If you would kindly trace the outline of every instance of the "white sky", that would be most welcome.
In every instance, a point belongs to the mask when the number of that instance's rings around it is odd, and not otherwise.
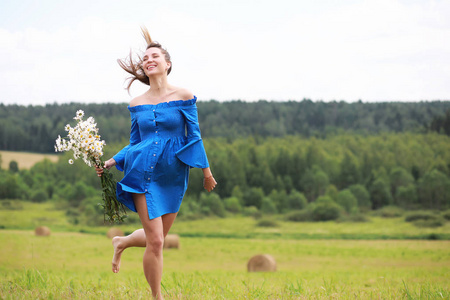
[[[0,0],[0,103],[35,104],[75,102],[126,102],[146,90],[145,86],[135,82],[130,96],[124,88],[127,75],[116,63],[116,59],[126,57],[130,50],[141,51],[146,46],[139,27],[143,23],[149,30],[153,39],[158,41],[169,50],[173,60],[173,70],[169,77],[169,82],[189,89],[202,100],[298,100],[309,98],[313,100],[382,101],[450,100],[450,0],[316,0],[258,0],[126,0],[78,0],[74,1],[40,0]]]

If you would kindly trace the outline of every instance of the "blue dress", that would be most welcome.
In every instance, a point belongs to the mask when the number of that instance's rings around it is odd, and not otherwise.
[[[208,161],[200,133],[196,103],[197,98],[188,100],[179,100],[160,103],[155,105],[149,104],[128,107],[131,115],[131,124],[130,143],[113,157],[116,162],[117,169],[124,172],[124,177],[117,185],[117,199],[131,210],[137,212],[132,197],[132,193],[145,194],[149,218],[153,219],[168,213],[177,213],[188,185],[189,168],[193,167],[202,168],[210,167]]]

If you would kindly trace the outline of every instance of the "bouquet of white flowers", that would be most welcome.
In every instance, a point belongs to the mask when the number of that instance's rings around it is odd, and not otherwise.
[[[68,132],[68,136],[64,138],[60,136],[56,139],[55,152],[73,151],[73,156],[75,160],[82,157],[84,162],[90,167],[97,166],[103,166],[104,162],[100,159],[103,155],[103,148],[106,142],[100,139],[97,126],[93,117],[89,117],[87,120],[83,121],[84,111],[78,110],[74,118],[77,122],[77,126],[71,127],[68,123],[64,128]],[[100,205],[104,208],[104,220],[111,223],[118,222],[122,222],[126,215],[125,206],[116,199],[116,182],[109,170],[105,169],[101,177],[103,204]],[[70,164],[74,163],[74,159],[69,159]]]

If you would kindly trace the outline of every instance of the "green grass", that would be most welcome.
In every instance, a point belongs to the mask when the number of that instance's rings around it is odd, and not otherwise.
[[[361,239],[366,240],[389,239],[427,239],[450,240],[450,222],[445,222],[444,226],[432,228],[427,227],[419,228],[410,222],[405,222],[404,217],[390,218],[384,218],[377,216],[369,217],[369,222],[356,223],[348,222],[339,223],[334,221],[322,222],[292,222],[284,221],[283,216],[275,216],[271,218],[277,222],[278,227],[265,227],[257,226],[259,221],[249,217],[235,216],[227,218],[208,218],[190,221],[177,219],[171,231],[185,237],[231,238],[246,239]],[[91,233],[104,235],[110,226],[90,227],[71,224],[67,221],[64,210],[56,210],[53,203],[49,202],[41,204],[26,202],[20,202],[24,210],[0,210],[0,228],[9,229],[33,229],[37,226],[44,225],[49,227],[53,232],[65,232],[69,231]],[[140,224],[126,224],[119,226],[124,232],[133,232]]]
[[[449,299],[450,241],[391,241],[299,240],[222,239],[212,238],[181,238],[181,250],[165,250],[163,283],[166,299],[356,299]],[[110,270],[112,248],[109,240],[104,236],[78,233],[53,233],[48,237],[35,237],[32,231],[2,230],[0,234],[0,299],[147,299],[150,295],[142,270],[142,260],[143,248],[127,249],[122,258],[121,271],[115,275]],[[268,253],[274,256],[277,262],[277,273],[246,273],[246,263],[251,256],[260,253]]]
[[[232,217],[234,218],[216,219],[206,219],[191,221],[176,221],[172,229],[173,232],[176,232],[182,236],[201,237],[221,237],[244,238],[300,239],[442,239],[446,240],[450,239],[450,222],[446,222],[445,226],[434,228],[418,228],[411,223],[405,222],[403,218],[391,218],[371,217],[370,222],[356,223],[348,222],[338,223],[334,221],[322,222],[291,222],[276,220],[279,226],[275,227],[257,227],[258,221],[248,217]]]
[[[439,228],[418,228],[401,218],[370,217],[370,222],[360,223],[338,223],[334,222],[304,223],[284,222],[280,216],[274,216],[278,227],[257,227],[258,220],[249,217],[213,218],[191,221],[176,220],[171,232],[181,234],[181,249],[165,251],[163,290],[167,299],[450,299],[450,240],[437,241],[419,240],[430,236],[448,237],[450,232],[449,222]],[[97,227],[75,226],[67,222],[64,211],[55,209],[52,203],[37,204],[21,201],[16,210],[0,210],[0,240],[0,299],[147,299],[151,296],[142,271],[143,248],[127,249],[123,256],[120,273],[116,275],[109,270],[113,247],[105,234],[109,226]],[[246,273],[246,263],[251,256],[262,253],[272,254],[277,262],[277,273]],[[33,233],[34,228],[40,225],[49,226],[53,233],[48,237],[36,237]],[[119,227],[126,232],[134,231],[139,225],[128,224]]]
[[[20,206],[24,208],[11,210],[5,209],[1,209],[2,205],[0,205],[0,228],[13,229],[33,229],[38,226],[45,225],[50,227],[53,229],[67,229],[71,226],[67,221],[64,210],[56,210],[53,202],[39,203],[34,203],[16,200],[1,200],[0,203],[7,201],[20,203]]]

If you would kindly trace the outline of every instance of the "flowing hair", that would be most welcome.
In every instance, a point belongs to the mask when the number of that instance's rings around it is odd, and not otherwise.
[[[128,57],[124,59],[118,59],[117,61],[121,68],[132,75],[126,79],[129,81],[127,87],[128,93],[132,84],[136,79],[145,84],[150,86],[149,79],[145,73],[142,66],[143,60],[138,54],[137,60],[133,60],[133,54],[130,49],[130,53]],[[159,48],[164,55],[167,62],[170,62],[170,66],[167,72],[167,75],[170,74],[172,68],[172,64],[170,55],[166,49],[162,47],[162,45],[155,41],[153,41],[146,27],[141,27],[142,34],[147,44],[146,50],[150,48]]]

